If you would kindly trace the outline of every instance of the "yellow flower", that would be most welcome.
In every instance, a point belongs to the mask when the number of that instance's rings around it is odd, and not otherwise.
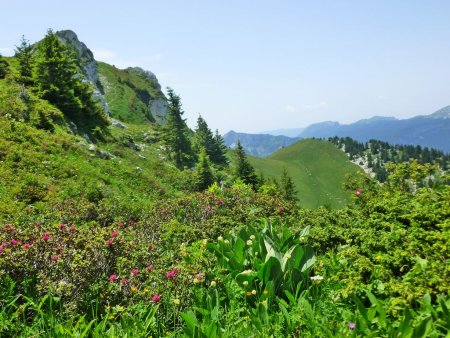
[[[268,290],[264,290],[263,293],[265,295],[269,294],[268,293]]]
[[[173,299],[173,303],[176,305],[180,305],[180,301],[177,297],[177,299]]]
[[[252,295],[256,295],[257,294],[256,290],[252,290],[251,293]]]
[[[246,293],[247,296],[251,296],[252,294],[252,292],[248,291]]]
[[[102,292],[100,295],[101,300],[102,299],[104,299],[104,294]]]
[[[378,255],[374,258],[377,260],[381,260],[382,258],[382,256],[380,255]]]
[[[147,288],[144,288],[144,292],[147,293],[151,291]]]
[[[212,282],[211,280],[210,287],[216,287],[216,283],[214,280]]]
[[[201,281],[197,278],[194,278],[193,280],[194,284],[196,284],[200,282]]]
[[[267,304],[267,300],[265,300],[261,301],[262,306],[263,305],[266,305]]]
[[[111,320],[114,319],[114,315],[111,315],[107,318]]]
[[[119,306],[118,309],[119,312],[121,312],[125,310],[125,307],[123,306]]]
[[[248,284],[248,281],[244,281],[243,284],[244,286],[248,286],[249,282]]]
[[[133,287],[135,286],[131,287],[131,292],[136,292],[138,290],[137,287]]]
[[[106,305],[105,308],[106,311],[109,311],[110,309],[110,305]]]

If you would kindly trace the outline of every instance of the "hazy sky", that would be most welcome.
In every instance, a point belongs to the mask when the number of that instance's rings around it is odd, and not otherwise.
[[[199,112],[212,128],[225,132],[229,130],[252,132],[282,128],[296,128],[327,120],[347,123],[375,115],[394,116],[401,118],[430,113],[450,103],[450,1],[420,0],[397,1],[389,0],[317,0],[305,1],[259,0],[197,1],[193,0],[125,1],[0,0],[1,15],[0,26],[0,53],[10,56],[23,35],[32,42],[42,39],[49,27],[55,30],[72,29],[93,52],[96,58],[120,67],[139,66],[155,73],[163,87],[170,86],[180,95],[189,125],[194,126]]]

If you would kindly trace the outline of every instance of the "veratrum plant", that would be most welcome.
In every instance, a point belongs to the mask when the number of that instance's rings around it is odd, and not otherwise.
[[[285,297],[285,291],[296,292],[299,282],[305,289],[309,282],[309,273],[315,261],[315,256],[313,250],[310,246],[303,244],[309,232],[309,226],[301,231],[293,234],[287,227],[278,227],[284,230],[279,234],[275,233],[273,225],[266,220],[263,220],[263,229],[259,230],[249,225],[241,230],[237,235],[230,235],[225,238],[219,237],[218,242],[208,244],[207,248],[215,253],[222,268],[226,268],[235,279],[237,283],[247,290],[247,294],[254,296],[259,295],[258,299],[272,301],[274,296]]]

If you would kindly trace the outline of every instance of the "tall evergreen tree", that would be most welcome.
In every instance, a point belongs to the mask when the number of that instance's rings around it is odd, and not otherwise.
[[[19,75],[20,73],[19,82],[20,82],[26,85],[31,85],[33,82],[33,48],[30,44],[28,40],[22,35],[20,46],[16,46],[15,52],[15,56],[19,62]]]
[[[174,93],[173,89],[167,87],[168,93],[168,102],[167,106],[168,110],[167,120],[163,130],[163,137],[165,142],[169,149],[171,158],[175,161],[177,168],[182,169],[187,165],[191,165],[193,156],[191,142],[188,135],[189,131],[185,121],[182,117],[184,113],[181,107],[181,101],[179,96]]]
[[[296,195],[297,193],[294,183],[288,173],[286,169],[284,169],[283,172],[281,179],[281,184],[282,194],[284,198],[291,201],[295,201],[298,200]]]
[[[239,178],[245,183],[251,185],[255,190],[258,185],[258,178],[253,167],[249,162],[246,155],[244,150],[239,140],[238,141],[235,154],[236,160],[236,166],[234,172],[235,178]]]
[[[206,122],[200,115],[197,121],[197,125],[195,130],[193,146],[195,151],[199,154],[201,147],[205,148],[206,153],[212,163],[219,165],[227,165],[227,159],[225,155],[226,151],[226,147],[223,143],[223,139],[216,130],[216,135],[213,135]]]
[[[209,159],[207,154],[205,148],[201,148],[198,161],[194,173],[194,183],[196,190],[201,191],[206,189],[211,186],[214,181],[214,177],[211,168]]]
[[[93,91],[89,84],[82,81],[77,73],[77,69],[75,60],[73,56],[66,47],[50,29],[46,36],[39,44],[35,61],[34,79],[38,87],[41,96],[59,108],[70,117],[76,120],[81,119],[86,123],[98,125],[108,124],[107,118],[102,107],[92,96]]]
[[[3,59],[2,55],[0,53],[0,79],[4,79],[5,78],[7,73],[8,73],[9,67],[9,65],[7,61]]]

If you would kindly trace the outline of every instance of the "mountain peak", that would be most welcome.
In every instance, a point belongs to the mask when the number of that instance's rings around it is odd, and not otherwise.
[[[442,108],[430,115],[431,118],[438,119],[450,119],[450,105],[447,106]]]

